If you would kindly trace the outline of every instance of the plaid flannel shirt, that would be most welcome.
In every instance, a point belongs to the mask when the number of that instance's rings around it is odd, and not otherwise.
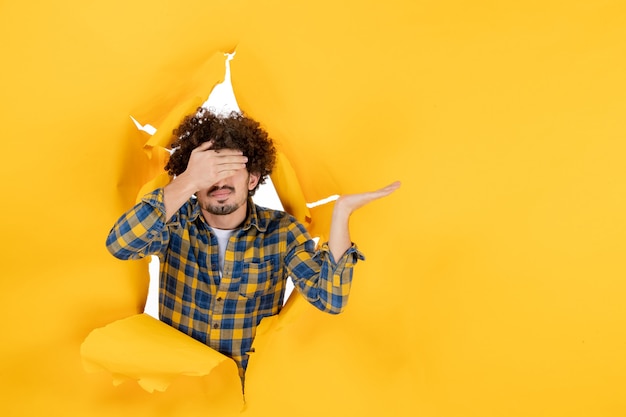
[[[118,259],[138,259],[155,254],[160,258],[159,315],[161,320],[235,360],[243,377],[256,329],[262,318],[277,314],[282,306],[286,281],[289,276],[298,290],[309,302],[322,311],[334,314],[341,312],[346,305],[351,285],[353,268],[358,259],[365,259],[354,245],[336,262],[325,243],[316,251],[314,242],[302,224],[285,212],[267,209],[256,205],[249,199],[247,217],[242,227],[233,234],[228,242],[222,276],[218,264],[218,242],[202,215],[196,200],[192,198],[168,221],[166,221],[162,187],[150,193],[116,222],[107,239],[107,249]]]

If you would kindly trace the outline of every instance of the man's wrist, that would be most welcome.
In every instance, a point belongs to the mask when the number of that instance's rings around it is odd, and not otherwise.
[[[193,179],[190,175],[185,172],[183,172],[172,180],[168,186],[168,187],[172,188],[176,188],[178,193],[185,194],[189,197],[194,194],[199,190],[198,186],[194,183]]]
[[[341,220],[348,221],[353,211],[351,208],[346,206],[344,200],[340,197],[335,203],[333,210],[333,220]]]

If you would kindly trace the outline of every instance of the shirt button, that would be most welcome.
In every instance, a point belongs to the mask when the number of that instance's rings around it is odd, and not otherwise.
[[[219,328],[219,324],[217,323],[216,322],[213,326],[214,329],[218,329]]]
[[[223,300],[223,298],[221,297],[217,297],[217,299],[215,299],[219,302],[222,302]]]

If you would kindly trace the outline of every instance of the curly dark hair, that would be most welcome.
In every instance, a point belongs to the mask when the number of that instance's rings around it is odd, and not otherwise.
[[[264,183],[268,175],[272,172],[276,159],[276,150],[272,140],[258,122],[236,111],[226,115],[217,115],[204,108],[200,107],[196,113],[186,116],[182,123],[173,132],[172,149],[176,149],[170,157],[165,168],[171,176],[178,175],[185,171],[192,151],[202,143],[212,140],[213,144],[211,149],[234,149],[242,151],[244,155],[248,157],[247,168],[248,172],[259,174],[259,182],[254,190],[249,191],[252,196],[260,184]]]

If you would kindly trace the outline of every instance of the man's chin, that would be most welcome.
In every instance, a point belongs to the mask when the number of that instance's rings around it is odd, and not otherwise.
[[[209,213],[216,215],[226,215],[230,214],[234,212],[238,209],[238,207],[234,205],[223,204],[220,204],[216,205],[208,205],[206,209]]]

